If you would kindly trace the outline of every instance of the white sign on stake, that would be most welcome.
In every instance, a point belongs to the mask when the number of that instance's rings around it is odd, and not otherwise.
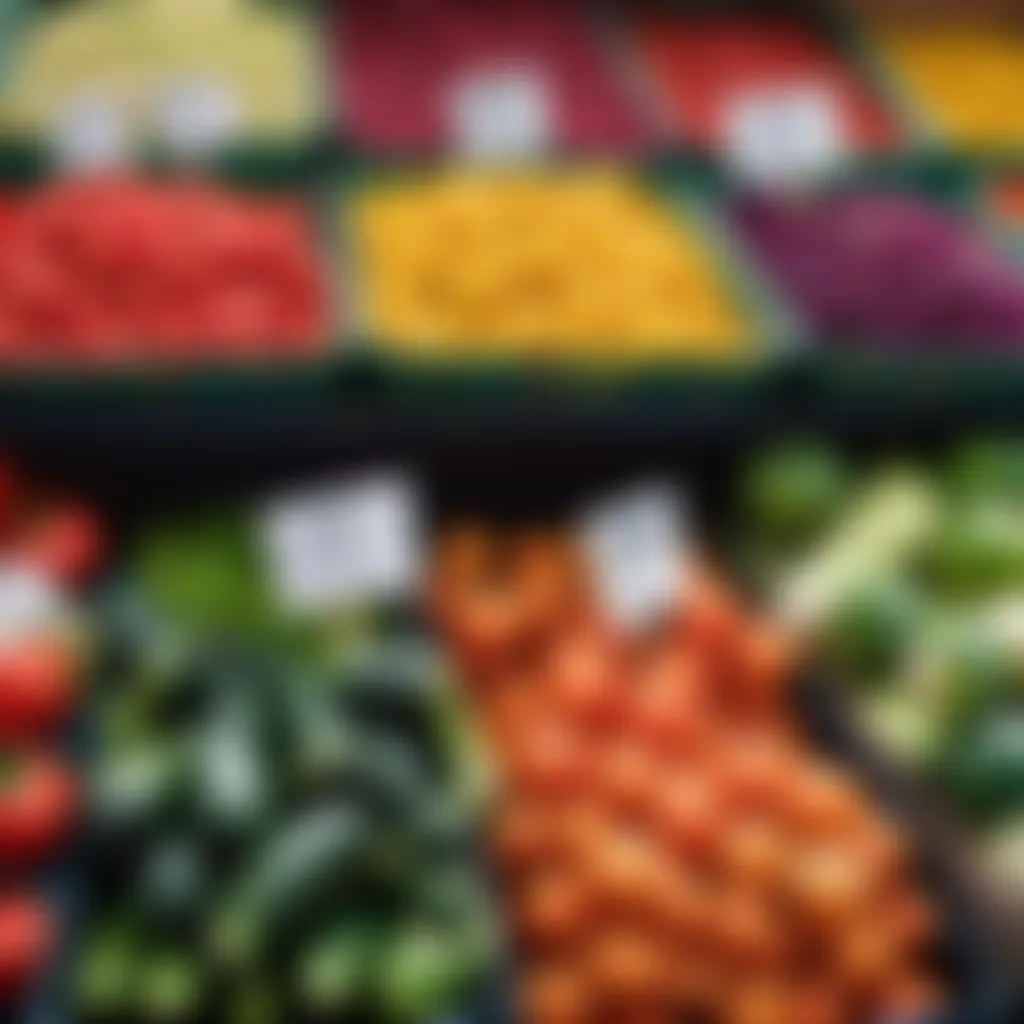
[[[295,491],[271,500],[260,513],[260,524],[272,579],[284,605],[297,612],[310,613],[369,600],[386,600],[412,593],[419,584],[422,561],[421,501],[414,479],[401,471],[383,470],[351,479]]]
[[[58,111],[52,129],[52,151],[56,163],[64,172],[93,173],[125,167],[131,160],[133,142],[125,114],[115,94],[100,89],[77,92]]]
[[[527,67],[512,67],[474,72],[456,80],[450,91],[449,112],[454,142],[461,155],[470,159],[489,160],[528,158],[543,154],[551,144],[554,132],[554,110],[549,84],[539,70]]]
[[[654,482],[635,486],[602,501],[585,512],[580,521],[580,533],[583,547],[604,608],[619,623],[630,629],[642,628],[668,613],[675,607],[689,564],[687,519],[680,494],[670,483]]]
[[[48,576],[32,568],[14,563],[2,563],[0,567],[0,642],[51,628],[62,619],[65,611],[64,602],[59,590]]]
[[[735,95],[725,115],[726,158],[735,175],[750,183],[770,186],[794,184],[823,175],[839,166],[849,153],[837,95],[826,82],[808,81],[773,87],[767,86]]]
[[[161,141],[168,150],[177,156],[188,159],[202,158],[215,153],[239,135],[243,125],[243,106],[237,89],[226,79],[212,74],[182,77],[169,82],[162,91],[158,100],[157,123]]]

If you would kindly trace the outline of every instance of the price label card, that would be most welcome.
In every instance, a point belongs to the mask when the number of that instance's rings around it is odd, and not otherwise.
[[[284,605],[297,612],[310,613],[366,601],[394,599],[414,592],[419,585],[422,562],[421,504],[418,489],[411,477],[401,472],[387,470],[352,479],[296,491],[273,500],[261,511],[260,524],[272,577]]]
[[[133,141],[125,113],[115,94],[100,90],[78,92],[58,110],[52,129],[52,148],[55,162],[64,172],[83,173],[95,173],[124,167],[131,162]]]
[[[65,612],[65,603],[58,589],[47,576],[28,567],[12,564],[2,564],[0,568],[0,642],[50,628],[62,620]]]
[[[580,534],[584,550],[604,608],[619,623],[631,629],[648,626],[675,608],[689,565],[688,531],[681,495],[668,483],[654,482],[636,486],[603,501],[586,511],[580,519]]]
[[[758,185],[785,185],[812,179],[832,171],[846,159],[848,151],[839,102],[832,88],[821,82],[805,82],[741,93],[734,97],[725,115],[726,156],[733,171],[742,179]]]
[[[159,95],[156,120],[162,143],[172,154],[188,159],[202,158],[213,154],[238,137],[243,127],[244,113],[241,98],[232,83],[215,75],[202,76],[198,75],[175,79],[167,84]]]
[[[488,160],[527,158],[543,154],[552,144],[554,133],[554,114],[551,92],[545,77],[536,69],[515,67],[477,72],[458,79],[452,88],[449,103],[451,126],[455,144],[461,154],[469,159]]]

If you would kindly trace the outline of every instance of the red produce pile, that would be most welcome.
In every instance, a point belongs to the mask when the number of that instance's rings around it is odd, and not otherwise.
[[[599,44],[590,14],[575,4],[556,0],[379,0],[371,4],[345,4],[336,31],[335,55],[341,110],[357,140],[367,147],[390,151],[429,150],[452,145],[454,134],[450,107],[452,90],[460,80],[480,72],[531,68],[542,78],[551,101],[554,143],[571,150],[621,151],[634,149],[647,139],[644,122]]]
[[[315,345],[326,325],[326,290],[305,213],[297,200],[234,193],[213,185],[193,182],[161,183],[125,180],[79,180],[55,184],[36,192],[5,197],[0,206],[0,364],[87,364],[130,361],[170,363],[177,361],[305,352]]]
[[[700,146],[717,151],[725,142],[729,106],[738,96],[797,85],[826,88],[835,99],[845,137],[853,149],[863,151],[883,149],[895,139],[896,127],[881,103],[822,37],[801,21],[784,17],[713,15],[681,21],[670,15],[644,15],[636,24],[636,37],[678,132]]]

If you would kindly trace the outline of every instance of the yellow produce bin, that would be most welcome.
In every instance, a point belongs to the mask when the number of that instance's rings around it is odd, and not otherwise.
[[[869,37],[888,72],[932,134],[951,147],[974,153],[993,153],[1024,148],[1024,122],[1020,101],[1024,94],[1024,28],[1018,21],[944,18],[881,22],[869,31]]]
[[[372,182],[351,194],[346,227],[351,257],[359,277],[362,327],[379,343],[407,355],[476,359],[592,360],[597,363],[674,360],[729,361],[754,353],[759,328],[743,289],[711,252],[705,232],[690,211],[674,212],[655,190],[625,173],[607,168],[547,168],[495,171],[446,169],[426,176]]]

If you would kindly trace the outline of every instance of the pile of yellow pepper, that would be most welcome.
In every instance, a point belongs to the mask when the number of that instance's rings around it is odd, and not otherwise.
[[[363,191],[354,202],[352,232],[363,292],[366,327],[387,342],[402,348],[461,355],[486,353],[626,360],[640,356],[729,356],[749,346],[752,329],[741,303],[693,226],[673,214],[647,189],[610,169],[447,171],[434,176],[376,185]]]
[[[875,34],[881,52],[931,125],[950,143],[969,149],[988,150],[1024,144],[1024,119],[1020,111],[1020,98],[1024,96],[1024,31],[1013,23],[996,20],[941,20],[933,21],[908,21],[881,25]]]
[[[317,102],[308,25],[301,9],[249,0],[72,0],[68,3],[42,6],[26,27],[22,45],[16,50],[0,101],[0,128],[30,134],[49,134],[82,97],[110,104],[135,138],[155,133],[162,99],[169,90],[191,83],[228,93],[241,135],[258,137],[290,137],[315,123]]]

